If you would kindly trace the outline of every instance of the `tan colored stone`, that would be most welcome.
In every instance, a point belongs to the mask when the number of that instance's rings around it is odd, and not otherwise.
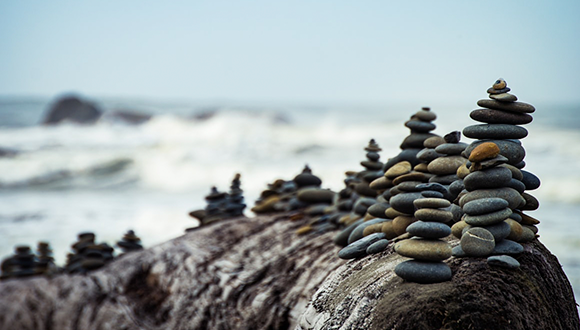
[[[487,159],[491,159],[499,155],[500,151],[499,147],[495,143],[491,142],[485,142],[480,144],[472,150],[469,156],[469,161],[474,162],[480,162]]]
[[[460,179],[464,179],[470,172],[466,165],[467,164],[462,164],[457,170],[456,174]]]
[[[419,260],[432,261],[442,261],[452,256],[452,249],[450,244],[444,241],[438,240],[412,239],[408,239],[396,243],[394,246],[395,251],[399,254],[403,256]]]
[[[453,225],[451,228],[452,233],[456,238],[461,239],[461,238],[464,228],[469,226],[465,221],[461,220]]]
[[[412,172],[396,177],[392,182],[393,185],[397,185],[400,183],[409,181],[413,181],[426,182],[426,177],[424,173],[418,172]]]
[[[387,221],[383,223],[382,224],[381,232],[385,233],[387,239],[391,239],[396,237],[398,236],[395,232],[393,226],[393,221]]]
[[[511,229],[510,234],[507,238],[508,239],[518,242],[522,236],[523,232],[523,227],[516,221],[512,219],[507,219],[504,221],[509,224]]]
[[[297,235],[303,235],[312,231],[313,229],[310,225],[307,225],[300,227],[296,232]]]
[[[393,219],[397,217],[398,216],[412,216],[408,214],[405,214],[396,210],[391,207],[389,207],[385,212],[385,216],[389,219]]]
[[[376,190],[384,190],[393,187],[393,182],[389,179],[384,176],[382,176],[372,181],[369,185],[370,188]]]
[[[446,143],[446,142],[443,137],[437,136],[432,136],[434,137],[427,138],[423,143],[424,147],[427,148],[431,148],[433,149],[442,144]]]
[[[363,231],[363,236],[367,236],[374,233],[380,233],[382,230],[383,223],[378,223],[380,224],[375,224],[367,226]]]
[[[425,163],[419,163],[412,169],[415,171],[425,173],[429,173],[428,170],[428,165]]]
[[[407,161],[403,161],[394,165],[390,168],[389,168],[385,174],[385,177],[389,179],[393,179],[401,175],[409,173],[412,169],[412,168],[411,164]]]
[[[406,232],[406,229],[409,225],[417,220],[416,218],[408,216],[399,216],[395,218],[394,218],[392,226],[393,226],[393,230],[396,234],[397,236],[401,235]]]

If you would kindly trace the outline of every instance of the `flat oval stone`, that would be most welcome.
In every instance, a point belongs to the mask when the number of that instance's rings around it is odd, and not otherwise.
[[[478,257],[483,257],[487,256],[491,254],[495,246],[495,241],[493,235],[487,230],[483,228],[477,227],[473,227],[468,230],[462,235],[461,242],[461,247],[464,252],[469,256]]]
[[[459,179],[459,177],[455,174],[449,174],[447,175],[436,175],[430,178],[429,181],[431,183],[438,183],[444,185],[448,185]]]
[[[385,211],[391,206],[387,203],[377,203],[372,205],[366,210],[369,214],[378,218],[384,218],[385,216]]]
[[[524,243],[533,241],[536,238],[534,233],[533,232],[533,231],[526,227],[522,227],[522,234],[518,242],[520,242]]]
[[[466,127],[463,131],[463,135],[470,138],[477,139],[520,139],[524,138],[528,135],[528,131],[524,128],[519,126],[506,124],[481,124],[477,125],[473,125]]]
[[[372,244],[367,248],[366,253],[370,255],[370,254],[374,254],[379,253],[385,250],[387,247],[389,243],[389,240],[385,239],[380,239]]]
[[[464,181],[459,179],[454,181],[449,185],[449,192],[454,196],[458,196],[461,191],[465,189],[465,187],[463,182]]]
[[[435,151],[435,149],[428,148],[424,148],[426,149],[422,149],[418,154],[417,152],[417,158],[422,161],[426,162],[430,162],[440,157],[446,156],[443,154],[441,154]]]
[[[396,187],[399,191],[404,192],[417,192],[421,190],[415,187],[423,182],[419,181],[402,181],[404,182],[400,182]]]
[[[411,224],[417,221],[417,219],[413,217],[407,216],[397,216],[399,217],[394,218],[392,222],[393,230],[397,236],[404,234],[406,232],[406,228]]]
[[[446,143],[446,142],[443,137],[438,136],[434,136],[429,138],[424,141],[424,147],[427,148],[433,149],[435,148],[439,145]]]
[[[396,210],[391,207],[389,207],[385,212],[385,216],[389,219],[393,219],[397,217],[397,216],[406,215],[411,215],[413,214],[408,214],[400,212]]]
[[[418,119],[424,121],[429,122],[435,120],[437,117],[435,113],[431,111],[421,110],[417,111],[414,116]]]
[[[442,144],[438,146],[434,149],[437,153],[441,154],[450,155],[458,155],[460,154],[467,148],[468,144],[461,142],[457,142],[459,143],[448,143]]]
[[[525,192],[521,194],[524,199],[525,199],[526,203],[523,207],[519,208],[523,211],[530,211],[537,210],[539,207],[539,201],[533,196]]]
[[[442,193],[435,191],[431,191],[427,190],[425,191],[421,191],[421,195],[424,197],[429,198],[444,198],[444,196]]]
[[[447,192],[447,188],[443,185],[438,183],[423,183],[419,185],[417,185],[417,188],[423,191],[427,190],[440,192],[441,193],[445,193]]]
[[[520,267],[520,263],[514,258],[510,256],[506,255],[501,255],[497,256],[491,256],[487,258],[487,261],[488,265],[492,266],[505,268],[510,269],[515,269]]]
[[[466,176],[463,182],[465,187],[468,191],[472,191],[480,189],[486,189],[499,188],[504,187],[508,185],[512,179],[512,175],[510,170],[506,168],[500,167],[495,167],[479,171],[473,172]]]
[[[495,89],[492,87],[490,87],[487,91],[487,93],[491,94],[495,94],[506,93],[510,91],[512,90],[508,87],[507,87],[500,89]]]
[[[393,179],[401,175],[407,174],[407,173],[411,172],[412,168],[412,166],[410,162],[406,161],[402,161],[394,165],[385,172],[385,177],[389,179]]]
[[[498,146],[500,150],[500,154],[508,159],[508,163],[512,165],[518,164],[524,159],[525,155],[525,149],[521,145],[521,143],[517,140],[477,140],[471,144],[464,150],[463,154],[469,156],[473,149],[482,143],[489,142],[493,142]]]
[[[501,164],[500,167],[503,167],[509,169],[512,173],[512,178],[516,179],[521,181],[523,179],[523,175],[520,169],[519,169],[512,165],[508,164]]]
[[[471,162],[480,162],[487,159],[491,159],[496,157],[500,154],[500,150],[496,143],[490,142],[485,142],[480,144],[472,150],[469,156],[468,160]]]
[[[353,230],[359,225],[363,222],[363,219],[360,219],[351,224],[334,237],[333,242],[337,245],[342,246],[344,247],[348,245],[348,239]]]
[[[399,241],[395,244],[394,249],[400,255],[407,257],[425,261],[442,261],[452,256],[452,249],[450,244],[444,241],[438,240],[434,240],[414,239],[416,238]]]
[[[496,245],[492,253],[494,255],[517,255],[523,253],[524,249],[522,245],[514,241],[507,239],[505,239],[500,241],[496,241]]]
[[[505,199],[493,197],[491,198],[483,198],[474,200],[467,203],[463,206],[462,210],[467,214],[472,216],[490,213],[502,210],[508,207],[510,205]]]
[[[364,181],[363,181],[356,184],[355,183],[354,189],[358,194],[363,196],[370,197],[376,197],[377,195],[377,191],[373,189],[370,188],[368,183]]]
[[[514,212],[514,214],[513,212],[511,216],[510,214],[510,219],[512,219],[519,223],[523,222],[522,221],[522,218],[520,214]]]
[[[433,209],[425,208],[417,210],[414,214],[415,218],[422,221],[429,221],[446,223],[453,220],[453,215],[450,211],[438,209]]]
[[[416,157],[416,154],[424,147],[420,146],[422,147],[415,148],[405,149],[401,151],[398,155],[389,159],[388,160],[384,165],[383,170],[386,171],[396,164],[403,161],[407,161],[414,166],[415,165],[419,163],[419,162]]]
[[[386,238],[386,235],[383,233],[375,233],[368,236],[362,238],[352,243],[340,250],[338,254],[339,258],[344,259],[352,259],[365,256],[367,248],[374,243],[379,240]]]
[[[491,99],[496,100],[502,102],[513,102],[517,101],[517,97],[515,95],[507,93],[501,93],[499,94],[491,94],[490,97]]]
[[[425,262],[413,260],[408,260],[397,265],[394,270],[397,275],[407,281],[425,284],[436,283],[452,280],[452,273],[450,267],[446,264],[442,262]]]
[[[413,202],[415,207],[418,209],[425,208],[445,208],[450,206],[451,204],[448,200],[440,198],[419,198],[421,199],[417,199]]]
[[[366,236],[370,235],[370,234],[382,232],[382,221],[381,223],[369,225],[364,228],[363,233],[363,237]],[[383,222],[388,221],[385,218]]]
[[[405,174],[399,176],[393,179],[392,184],[397,185],[404,182],[411,181],[419,182],[419,183],[427,181],[427,177],[425,173],[417,172],[412,171],[412,172]]]
[[[456,174],[458,168],[462,165],[468,160],[463,157],[458,155],[452,155],[454,156],[441,157],[434,160],[428,164],[428,168],[429,172],[437,175],[441,175]]]
[[[488,198],[495,197],[504,199],[508,202],[509,208],[513,209],[517,209],[522,203],[525,203],[525,201],[521,195],[515,190],[511,188],[507,188],[503,188],[491,189],[486,189],[476,190],[468,193],[461,197],[459,201],[459,205],[463,208],[465,204],[471,201],[483,198]]]
[[[413,170],[419,172],[431,174],[428,171],[427,164],[425,163],[420,163],[415,166],[414,166]]]
[[[521,195],[525,190],[525,186],[520,180],[512,179],[511,179],[506,186],[514,189],[520,193]]]
[[[363,230],[368,226],[381,223],[386,221],[386,219],[373,219],[368,221],[364,221],[361,223],[353,230],[349,236],[348,240],[348,244],[350,244],[364,237]]]
[[[470,115],[471,118],[477,121],[492,124],[501,124],[524,125],[529,123],[533,121],[533,117],[527,114],[523,113],[510,112],[498,110],[488,109],[476,109],[471,112]]]
[[[459,239],[461,239],[462,236],[465,228],[467,227],[471,227],[464,221],[462,220],[452,225],[451,229],[453,236],[454,236]]]
[[[502,221],[498,223],[493,225],[485,226],[481,227],[487,229],[493,235],[496,242],[496,246],[496,248],[498,243],[497,242],[502,241],[509,236],[510,232],[511,232],[511,228],[508,223],[504,222],[506,221]]]
[[[372,181],[369,185],[370,188],[374,190],[381,190],[388,189],[394,186],[391,180],[386,178],[385,176],[382,176]]]
[[[417,192],[413,192],[411,193],[407,193],[399,194],[395,196],[391,197],[390,201],[389,201],[392,208],[402,213],[407,214],[413,214],[415,210],[413,203],[415,199],[422,198],[421,194]]]
[[[405,123],[405,126],[414,131],[424,133],[429,132],[435,129],[436,129],[436,125],[432,123],[427,121],[415,120],[410,120]]]
[[[521,217],[522,219],[520,223],[523,225],[536,225],[540,223],[540,221],[526,214],[516,211]]]
[[[471,216],[466,214],[462,219],[468,224],[474,226],[487,226],[491,225],[496,224],[505,220],[511,215],[512,211],[509,207],[499,211],[480,215]]]
[[[336,194],[336,193],[330,190],[323,189],[317,188],[303,188],[297,191],[297,196],[298,200],[303,202],[312,203],[326,203],[330,204],[333,200]]]
[[[513,102],[507,103],[489,99],[482,99],[477,102],[478,106],[490,109],[501,110],[522,113],[531,113],[535,112],[535,108],[533,105],[521,102]]]
[[[521,181],[525,186],[527,191],[528,190],[533,190],[538,189],[541,183],[539,178],[532,173],[524,170],[521,170],[522,174],[523,177]]]
[[[355,203],[353,207],[353,211],[357,214],[362,216],[366,214],[367,211],[370,206],[375,204],[376,203],[376,199],[368,197],[360,197]]]
[[[447,237],[451,234],[451,228],[447,225],[443,223],[435,222],[431,222],[417,221],[407,226],[406,231],[411,235],[425,238],[436,239]]]
[[[429,133],[412,133],[404,139],[400,146],[401,149],[416,148],[423,148],[424,146],[423,144],[426,139],[436,135],[435,134]]]

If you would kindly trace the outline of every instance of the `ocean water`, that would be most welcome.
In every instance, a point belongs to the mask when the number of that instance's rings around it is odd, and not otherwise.
[[[38,98],[5,98],[0,98],[0,148],[9,154],[0,157],[0,257],[8,256],[16,244],[36,245],[41,239],[51,242],[57,263],[62,264],[79,232],[94,231],[98,241],[113,245],[129,228],[136,231],[146,248],[183,234],[184,229],[198,224],[186,214],[192,210],[205,207],[204,197],[213,185],[226,192],[235,173],[241,173],[244,193],[248,207],[246,215],[253,216],[249,209],[266,185],[278,178],[292,179],[307,163],[323,181],[323,187],[341,190],[345,170],[362,170],[359,162],[365,159],[364,147],[372,137],[384,148],[380,155],[383,161],[398,154],[401,141],[410,132],[402,124],[424,104],[407,104],[376,106],[332,106],[237,104],[233,102],[166,102],[142,100],[93,99],[106,114],[94,125],[63,124],[55,126],[38,125],[52,99]],[[526,170],[536,174],[542,181],[541,188],[530,192],[540,200],[540,210],[528,213],[541,221],[539,228],[540,240],[558,257],[574,288],[578,300],[580,292],[580,148],[580,105],[535,104],[534,121],[527,126],[530,135],[521,141],[526,149]],[[469,112],[478,106],[474,104],[433,105],[431,110],[438,114],[436,133],[442,135],[475,123],[469,117]],[[150,120],[138,126],[120,122],[110,115],[117,110],[129,110],[153,115]]]

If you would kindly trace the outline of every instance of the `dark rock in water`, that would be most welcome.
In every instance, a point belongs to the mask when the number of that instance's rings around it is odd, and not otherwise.
[[[519,126],[506,124],[482,124],[478,125],[474,125],[466,127],[463,131],[463,134],[467,137],[477,139],[520,139],[524,138],[528,135],[528,131],[524,128]]]
[[[497,242],[496,241],[496,245],[492,253],[494,255],[517,255],[523,253],[524,249],[522,245],[514,241],[506,239],[504,239]]]
[[[450,267],[446,264],[442,262],[425,262],[413,260],[408,260],[397,265],[394,270],[397,275],[407,281],[426,284],[443,282],[451,279],[452,275]]]
[[[490,266],[494,266],[511,269],[515,269],[520,267],[520,263],[514,258],[510,256],[504,255],[500,255],[498,256],[491,256],[487,258],[487,262]]]
[[[414,236],[419,236],[419,237],[435,239],[447,237],[451,234],[451,229],[448,225],[438,222],[432,222],[416,221],[408,226],[406,230],[408,233]]]
[[[360,257],[365,256],[367,248],[377,241],[386,238],[385,233],[374,233],[367,236],[350,244],[339,251],[338,256],[342,259],[352,259]]]
[[[399,194],[395,196],[391,197],[390,202],[392,208],[400,212],[407,214],[413,214],[415,210],[413,202],[415,199],[422,198],[421,193],[406,193],[402,194]]]
[[[493,167],[485,170],[473,172],[466,176],[463,181],[465,188],[469,191],[473,191],[479,189],[483,189],[498,188],[507,186],[512,178],[511,170],[503,167]]]
[[[501,198],[481,198],[468,202],[463,205],[463,210],[466,214],[471,215],[478,215],[490,213],[497,211],[502,210],[508,207],[509,203],[505,199]]]
[[[508,111],[522,113],[532,113],[535,111],[535,107],[533,105],[521,102],[510,102],[508,103],[495,100],[486,99],[482,99],[477,102],[478,106],[490,109]]]
[[[152,118],[152,115],[144,113],[133,111],[122,110],[118,110],[111,113],[106,113],[105,115],[106,119],[109,119],[114,121],[118,121],[123,123],[137,125],[142,124],[148,121]]]
[[[418,165],[419,161],[416,156],[418,152],[422,150],[423,146],[416,148],[411,148],[402,150],[398,155],[394,157],[389,159],[384,165],[383,170],[385,172],[394,165],[402,161],[407,161],[413,166]]]
[[[471,111],[470,115],[471,118],[477,121],[492,124],[502,124],[523,125],[532,122],[533,117],[527,114],[523,113],[508,112],[499,110],[487,109],[479,109]]]
[[[444,141],[445,139],[446,143],[457,143],[460,141],[461,137],[461,132],[457,131],[452,131],[444,136]]]
[[[532,173],[525,170],[521,170],[523,177],[522,182],[525,186],[526,190],[534,190],[538,188],[540,188],[539,187],[541,183],[539,178]]]
[[[521,143],[517,140],[477,140],[471,144],[464,150],[463,155],[468,158],[470,154],[473,149],[482,143],[487,142],[493,142],[498,146],[500,150],[500,154],[508,159],[509,164],[513,165],[517,164],[523,160],[525,156],[525,149],[521,145]]]
[[[16,150],[8,148],[0,147],[0,158],[5,157],[14,157],[20,152]]]
[[[91,124],[97,121],[101,117],[102,113],[94,104],[80,99],[74,96],[67,96],[59,99],[54,103],[51,106],[42,122],[44,124],[56,124],[66,120],[67,121],[71,121],[76,123]]]
[[[385,239],[380,239],[382,240],[379,240],[369,246],[366,251],[367,254],[374,254],[379,253],[385,250],[387,247],[389,243],[389,240]]]
[[[343,247],[348,245],[348,241],[349,237],[353,230],[355,230],[359,224],[360,225],[363,221],[363,219],[359,219],[344,229],[338,234],[334,237],[333,241],[336,245],[343,246]]]

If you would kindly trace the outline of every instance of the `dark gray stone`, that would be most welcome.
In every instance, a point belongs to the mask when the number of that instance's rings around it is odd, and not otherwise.
[[[409,234],[420,237],[427,238],[435,239],[447,237],[451,234],[451,228],[447,225],[443,223],[437,222],[432,222],[416,221],[408,226],[406,230]]]
[[[417,153],[417,158],[422,161],[426,162],[430,162],[435,159],[445,156],[445,155],[436,152],[435,149],[426,148]]]
[[[533,113],[536,109],[530,104],[525,103],[521,102],[512,102],[508,103],[500,102],[495,100],[487,99],[482,99],[477,102],[478,106],[490,109],[510,111],[520,113]]]
[[[448,143],[442,144],[438,146],[434,149],[437,153],[441,154],[450,155],[456,155],[461,154],[461,152],[467,148],[468,144],[461,142],[457,142],[459,143]]]
[[[449,185],[449,192],[454,196],[458,196],[461,191],[465,189],[465,186],[463,180],[459,179],[454,181]]]
[[[510,235],[511,229],[510,225],[506,222],[504,221],[499,222],[499,223],[492,225],[481,227],[488,230],[494,237],[495,242],[496,240],[496,247],[497,249],[498,242],[502,241]]]
[[[438,183],[444,185],[448,185],[459,179],[459,177],[455,174],[450,174],[448,175],[436,175],[430,178],[429,181],[431,183]]]
[[[480,144],[486,142],[492,142],[496,144],[500,149],[500,154],[508,159],[508,163],[512,165],[518,164],[524,159],[525,155],[525,149],[521,145],[521,143],[517,140],[477,140],[472,143],[466,148],[462,154],[466,157],[470,156],[471,151]]]
[[[391,206],[387,203],[376,203],[367,208],[367,212],[371,215],[378,218],[385,218],[385,211]]]
[[[348,245],[348,239],[353,230],[359,225],[363,222],[363,219],[360,219],[350,225],[344,229],[338,234],[334,237],[333,242],[337,245],[342,246],[344,247]]]
[[[509,203],[505,199],[499,198],[484,198],[467,202],[463,207],[463,211],[467,214],[472,216],[485,214],[494,212],[502,210],[508,207]]]
[[[404,192],[418,192],[421,190],[420,189],[416,187],[418,185],[422,183],[421,181],[406,181],[399,183],[396,187],[399,191]]]
[[[449,209],[453,215],[453,221],[454,223],[459,222],[464,214],[464,213],[461,208],[461,207],[453,203]]]
[[[539,207],[539,201],[533,196],[525,192],[521,194],[524,199],[525,199],[526,203],[521,209],[523,211],[530,211],[537,210]]]
[[[380,239],[372,244],[367,248],[366,253],[370,255],[370,254],[374,254],[379,253],[385,250],[387,247],[389,243],[389,240],[385,239]]]
[[[417,133],[413,132],[408,136],[404,139],[400,146],[401,149],[418,148],[423,148],[423,142],[428,138],[437,135],[430,133]]]
[[[488,265],[492,266],[505,268],[510,269],[515,269],[520,267],[520,263],[514,258],[510,256],[506,255],[501,255],[497,256],[491,256],[487,258],[487,261]]]
[[[391,197],[390,201],[389,201],[392,208],[400,212],[407,214],[413,214],[415,210],[413,202],[415,199],[422,198],[421,193],[415,192],[411,193],[407,193],[399,194],[395,196]]]
[[[466,190],[471,191],[482,189],[486,189],[499,188],[507,186],[512,178],[511,170],[503,167],[494,167],[480,171],[476,171],[469,174],[464,178],[463,182]]]
[[[452,256],[455,257],[459,258],[463,257],[467,257],[467,255],[463,250],[461,247],[461,245],[458,245],[452,248]]]
[[[370,219],[372,220],[364,221],[361,223],[353,230],[349,236],[348,240],[348,244],[350,244],[362,238],[363,238],[363,232],[365,228],[371,225],[372,225],[385,222],[388,219]]]
[[[492,87],[490,87],[487,91],[487,93],[492,94],[499,94],[506,93],[510,91],[512,90],[508,87],[507,87],[500,89],[495,89]]]
[[[506,186],[514,189],[520,193],[521,195],[525,190],[525,186],[520,180],[514,179],[512,178],[508,183]]]
[[[423,191],[424,190],[436,191],[438,192],[445,193],[447,192],[447,188],[443,185],[438,183],[423,183],[416,186],[419,189]]]
[[[419,163],[419,161],[416,156],[419,151],[423,149],[423,148],[422,144],[420,147],[416,148],[409,148],[401,151],[398,155],[394,157],[389,159],[384,165],[383,171],[385,172],[394,165],[402,161],[409,161],[413,167]]]
[[[522,218],[520,214],[514,212],[514,213],[511,214],[509,218],[514,220],[519,223],[521,223],[523,219]]]
[[[487,226],[496,224],[508,218],[512,214],[512,210],[509,208],[505,208],[505,209],[498,211],[490,213],[479,215],[472,216],[470,215],[464,215],[463,220],[468,224],[474,226]]]
[[[481,124],[477,125],[472,125],[467,127],[463,130],[463,134],[467,137],[475,139],[520,139],[524,138],[528,135],[528,131],[524,128],[519,126],[506,124]]]
[[[461,132],[457,131],[452,131],[444,136],[444,139],[446,143],[457,143],[460,141],[461,137]]]
[[[397,275],[407,281],[426,284],[431,283],[437,283],[451,280],[452,274],[450,267],[443,262],[428,262],[412,260],[408,260],[397,265],[394,270]]]
[[[492,253],[494,255],[517,255],[523,253],[524,249],[522,245],[514,241],[506,239],[500,241],[496,241],[496,245]]]
[[[365,215],[367,211],[368,208],[376,203],[376,199],[368,197],[360,197],[355,203],[353,209],[356,214],[361,215]]]
[[[435,191],[424,190],[426,191],[422,191],[421,194],[423,197],[430,198],[444,198],[444,194],[443,194],[439,192]]]
[[[513,209],[517,209],[522,203],[525,203],[525,201],[521,195],[515,190],[511,188],[505,187],[504,188],[490,189],[484,189],[472,191],[462,196],[459,200],[459,205],[462,207],[467,203],[471,201],[484,198],[488,198],[495,197],[505,199],[509,204],[509,208]]]
[[[537,176],[530,172],[523,170],[521,170],[523,177],[522,182],[525,186],[526,190],[533,190],[538,189],[541,183],[540,180]]]
[[[374,243],[379,240],[387,238],[385,233],[373,233],[373,234],[366,236],[361,239],[354,242],[345,247],[339,251],[338,256],[342,259],[352,259],[365,256],[367,248]]]
[[[436,129],[436,125],[430,122],[417,120],[410,120],[405,123],[405,126],[412,130],[413,131],[421,133],[426,133]]]
[[[508,112],[499,110],[487,109],[479,109],[471,111],[470,115],[471,118],[477,121],[492,124],[501,124],[524,125],[529,123],[533,121],[533,117],[527,114],[523,113]]]
[[[91,124],[97,121],[102,116],[102,112],[95,105],[74,96],[66,96],[59,99],[51,105],[43,121],[43,124],[56,124],[65,121],[69,121],[84,124]]]

